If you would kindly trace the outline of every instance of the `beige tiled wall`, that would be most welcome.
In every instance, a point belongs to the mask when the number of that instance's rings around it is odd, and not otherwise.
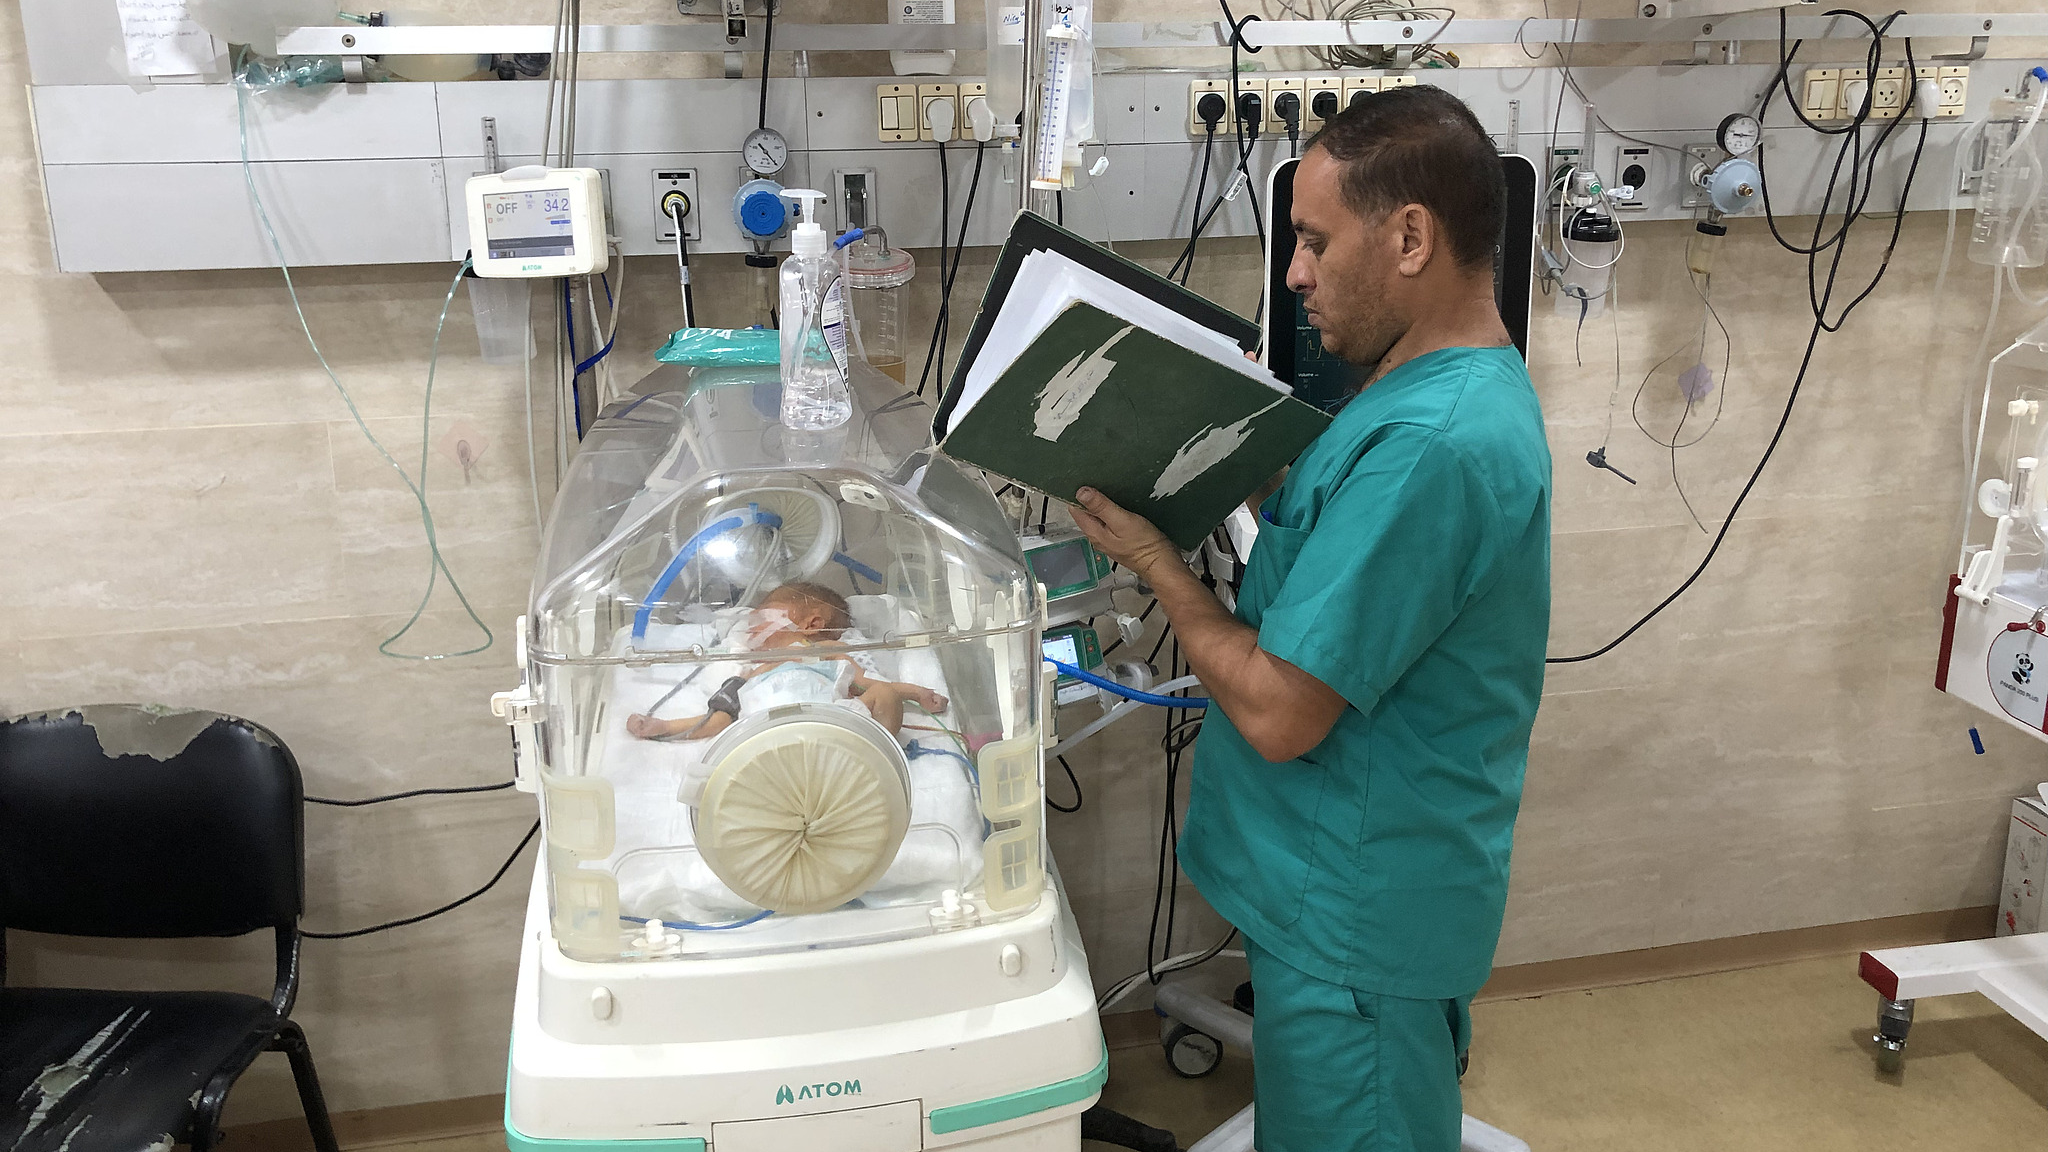
[[[0,35],[0,498],[0,711],[126,698],[218,708],[272,725],[299,755],[311,792],[340,796],[505,778],[509,743],[484,701],[515,678],[505,630],[522,606],[534,547],[518,374],[479,362],[464,299],[456,298],[437,378],[431,439],[465,426],[488,443],[472,471],[432,452],[429,491],[448,564],[499,641],[483,655],[433,662],[391,660],[376,649],[417,604],[429,567],[412,498],[369,447],[306,347],[276,272],[61,277],[52,271],[27,118],[20,27],[10,15]],[[1942,220],[1911,218],[1888,281],[1838,336],[1825,338],[1776,457],[1715,564],[1687,597],[1608,658],[1554,670],[1535,733],[1503,964],[1990,902],[2001,852],[2005,798],[2046,775],[2039,745],[1931,690],[1943,577],[1953,557],[1964,361],[1983,323],[1986,277],[1964,266],[1937,316],[1930,296]],[[1709,545],[1678,499],[1668,454],[1635,429],[1630,404],[1650,368],[1699,333],[1702,308],[1680,265],[1685,225],[1631,228],[1619,323],[1556,315],[1540,300],[1530,361],[1546,407],[1557,471],[1553,652],[1579,652],[1609,639],[1681,580]],[[500,1088],[526,863],[502,887],[457,914],[366,940],[309,943],[300,1007],[336,1108],[352,1109],[486,1093]],[[533,819],[530,799],[501,794],[308,813],[308,927],[338,929],[423,910],[486,879]],[[1053,839],[1100,978],[1142,966],[1164,789],[1156,719],[1131,720],[1071,758],[1088,797],[1080,814],[1053,817]],[[1748,219],[1728,239],[1712,294],[1735,343],[1720,424],[1676,463],[1698,515],[1713,530],[1775,427],[1806,337],[1804,266]],[[369,426],[410,473],[417,470],[426,357],[449,268],[306,269],[298,277],[307,317]],[[16,982],[263,986],[270,960],[262,942],[128,946],[16,938],[10,976]],[[674,318],[672,273],[636,259],[619,356],[639,364]],[[1256,305],[1258,257],[1248,241],[1207,244],[1194,286],[1243,312]],[[442,582],[404,652],[467,648],[479,639]],[[698,268],[705,323],[744,323],[744,272],[728,258]],[[233,1119],[287,1115],[294,1107],[280,1061],[264,1061],[234,1097]],[[1641,388],[1644,422],[1669,431],[1681,352]],[[1177,947],[1214,940],[1216,917],[1186,891]],[[923,252],[911,330],[926,328],[934,308],[933,254]],[[986,276],[988,253],[970,253],[960,278],[963,311]],[[1207,5],[1159,0],[1122,13],[1183,18]],[[1603,441],[1634,487],[1582,462]],[[1173,244],[1130,249],[1164,266]],[[1990,751],[1974,755],[1965,730],[1975,725]],[[543,413],[541,483],[552,482]]]

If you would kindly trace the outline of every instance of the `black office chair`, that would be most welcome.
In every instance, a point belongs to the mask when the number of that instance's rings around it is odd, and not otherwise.
[[[289,1016],[297,991],[303,882],[302,782],[293,755],[271,732],[251,722],[211,712],[172,712],[116,703],[0,721],[0,985],[5,977],[5,930],[116,938],[229,937],[272,928],[276,942],[276,981],[270,999],[225,992],[128,992],[59,988],[0,988],[0,1147],[13,1152],[131,1152],[183,1142],[202,1152],[217,1144],[221,1110],[235,1081],[264,1050],[288,1055],[315,1146],[323,1152],[338,1148],[304,1035]]]

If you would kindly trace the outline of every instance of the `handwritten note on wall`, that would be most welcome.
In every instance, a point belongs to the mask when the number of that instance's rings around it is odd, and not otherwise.
[[[190,17],[188,0],[114,0],[121,24],[130,74],[152,76],[187,75],[212,71],[220,51],[214,39]]]

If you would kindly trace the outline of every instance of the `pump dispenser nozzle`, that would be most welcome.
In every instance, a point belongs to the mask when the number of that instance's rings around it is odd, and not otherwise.
[[[821,256],[829,250],[830,245],[824,229],[816,220],[816,210],[825,197],[823,192],[810,189],[784,188],[781,195],[797,202],[801,221],[792,232],[792,253],[797,257]]]

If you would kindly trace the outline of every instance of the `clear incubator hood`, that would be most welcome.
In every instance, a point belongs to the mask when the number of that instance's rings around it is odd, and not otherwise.
[[[929,408],[893,381],[855,361],[852,420],[829,433],[797,433],[779,425],[780,382],[774,369],[661,368],[595,420],[563,480],[545,538],[523,641],[534,754],[525,774],[540,781],[552,932],[566,955],[588,961],[728,957],[876,942],[1011,919],[1034,909],[1044,888],[1040,598],[1011,529],[984,481],[931,450]]]

